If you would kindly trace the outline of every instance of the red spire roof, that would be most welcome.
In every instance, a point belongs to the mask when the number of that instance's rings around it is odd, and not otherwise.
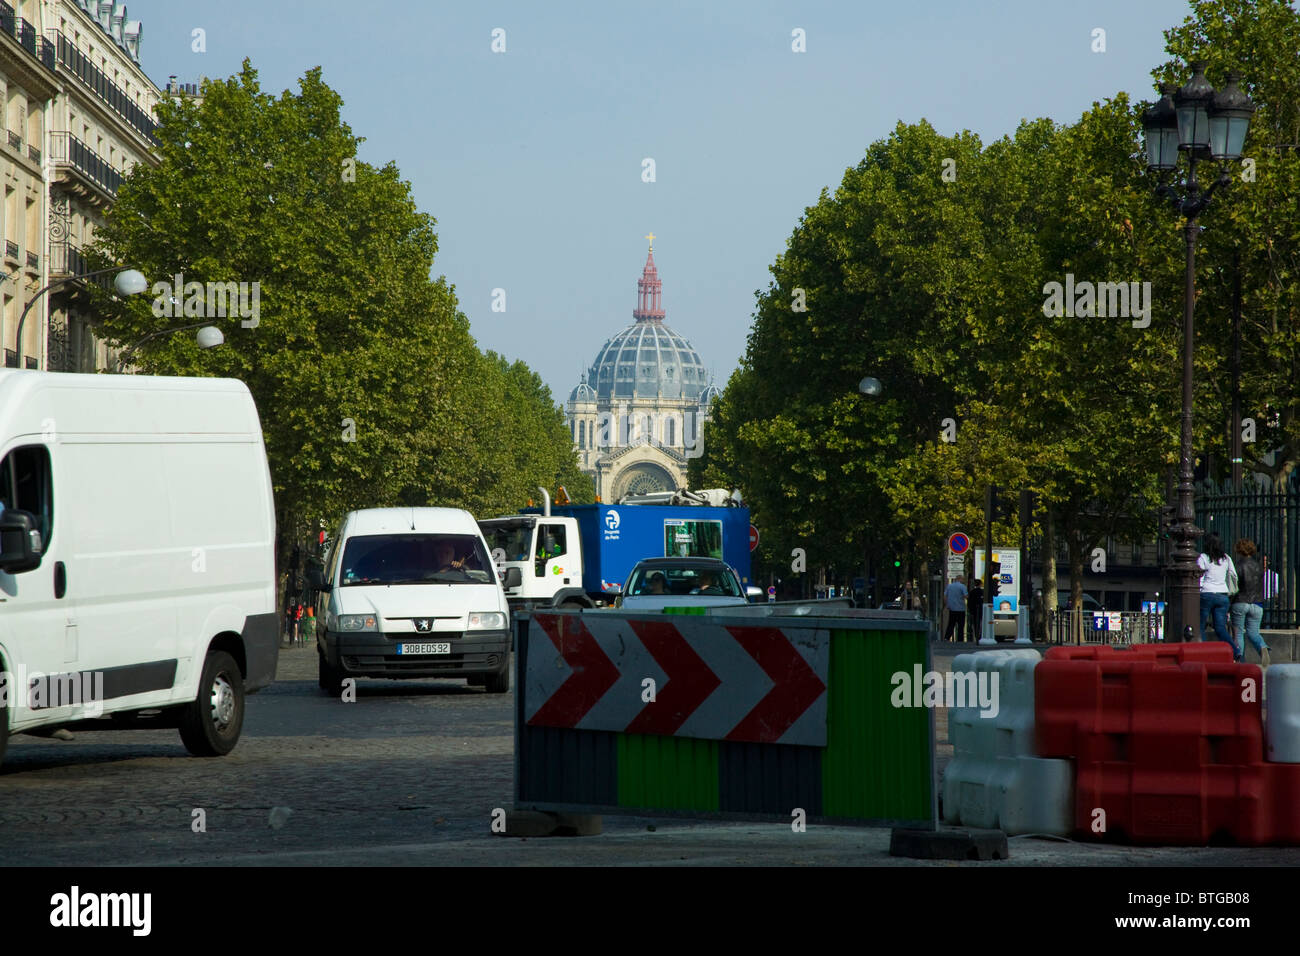
[[[637,322],[662,322],[665,315],[661,302],[662,283],[658,277],[657,270],[653,257],[653,249],[651,244],[642,276],[638,281],[639,303],[633,314]]]

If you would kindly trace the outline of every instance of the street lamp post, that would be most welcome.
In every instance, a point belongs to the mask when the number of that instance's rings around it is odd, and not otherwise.
[[[1239,75],[1229,73],[1226,87],[1217,93],[1204,76],[1205,63],[1192,62],[1193,78],[1176,92],[1169,86],[1162,87],[1162,99],[1144,112],[1143,125],[1149,170],[1167,174],[1176,168],[1180,151],[1188,155],[1188,173],[1183,183],[1160,183],[1155,194],[1168,200],[1185,220],[1185,291],[1182,354],[1183,361],[1180,466],[1175,522],[1169,527],[1173,545],[1167,567],[1169,624],[1166,635],[1174,642],[1189,639],[1199,618],[1199,577],[1197,540],[1202,531],[1195,525],[1193,470],[1193,376],[1195,288],[1194,277],[1196,240],[1201,228],[1196,220],[1209,205],[1216,190],[1227,186],[1232,179],[1225,167],[1207,188],[1201,188],[1196,175],[1197,162],[1208,159],[1222,162],[1239,160],[1254,104],[1237,86]]]
[[[21,369],[23,357],[23,344],[22,333],[26,318],[30,310],[47,292],[66,283],[107,274],[118,271],[121,267],[116,266],[108,268],[69,276],[53,281],[41,289],[29,300],[20,317],[17,329],[16,349],[18,365]],[[133,269],[119,271],[114,281],[115,291],[122,296],[137,295],[148,289],[148,282],[141,272]]]
[[[128,361],[143,344],[157,337],[187,330],[198,329],[196,340],[200,348],[207,349],[221,345],[224,341],[224,337],[220,329],[205,322],[201,322],[184,326],[157,330],[149,334],[124,350],[119,356],[119,373],[126,368]]]

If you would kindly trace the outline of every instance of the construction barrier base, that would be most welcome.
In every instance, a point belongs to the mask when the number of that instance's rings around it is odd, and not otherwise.
[[[916,859],[945,860],[1005,860],[1009,858],[1009,851],[1005,832],[995,830],[947,829],[931,830],[896,828],[891,831],[890,855]]]

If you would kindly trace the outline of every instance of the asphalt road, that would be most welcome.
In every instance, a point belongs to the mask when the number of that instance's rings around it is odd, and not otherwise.
[[[491,834],[492,810],[512,807],[512,695],[490,695],[459,682],[361,681],[356,704],[327,698],[317,689],[314,648],[283,650],[277,682],[248,700],[243,738],[225,758],[201,759],[188,756],[174,730],[79,733],[73,741],[14,736],[0,774],[0,858],[8,865],[516,865],[873,865],[1008,866],[1004,863],[925,863],[888,856],[888,830],[813,826],[798,834],[787,824],[724,823],[605,815],[600,836],[520,839]],[[1300,864],[1300,849],[1136,848],[1074,844],[1066,841],[1016,838],[1010,842],[1013,865],[1199,866]],[[946,720],[939,714],[939,763],[947,762]],[[946,669],[953,647],[936,648],[935,669]],[[194,831],[201,817],[206,831]]]

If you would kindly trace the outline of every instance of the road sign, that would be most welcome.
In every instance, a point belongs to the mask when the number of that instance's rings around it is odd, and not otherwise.
[[[723,627],[701,618],[676,621],[627,620],[620,615],[598,621],[540,612],[533,619],[555,646],[555,654],[530,653],[525,677],[530,695],[526,721],[529,725],[694,737],[734,741],[825,747],[830,633],[824,630],[787,632],[771,627]],[[647,703],[642,695],[645,676],[657,678],[657,698]]]
[[[776,590],[774,586],[769,586],[767,590],[767,597],[769,603],[775,603],[775,598]]]
[[[948,541],[949,550],[952,555],[964,555],[971,545],[968,537],[965,533],[957,532],[951,535]]]
[[[994,615],[1011,617],[1017,614],[1020,578],[1019,551],[1007,548],[993,548],[993,561],[1000,566],[999,582],[1001,587],[996,597],[992,599]],[[974,549],[975,559],[975,579],[982,581],[984,576],[984,549]],[[989,601],[991,596],[986,595],[984,600]]]
[[[751,552],[757,548],[759,541],[759,531],[751,524],[749,528],[749,548]]]

